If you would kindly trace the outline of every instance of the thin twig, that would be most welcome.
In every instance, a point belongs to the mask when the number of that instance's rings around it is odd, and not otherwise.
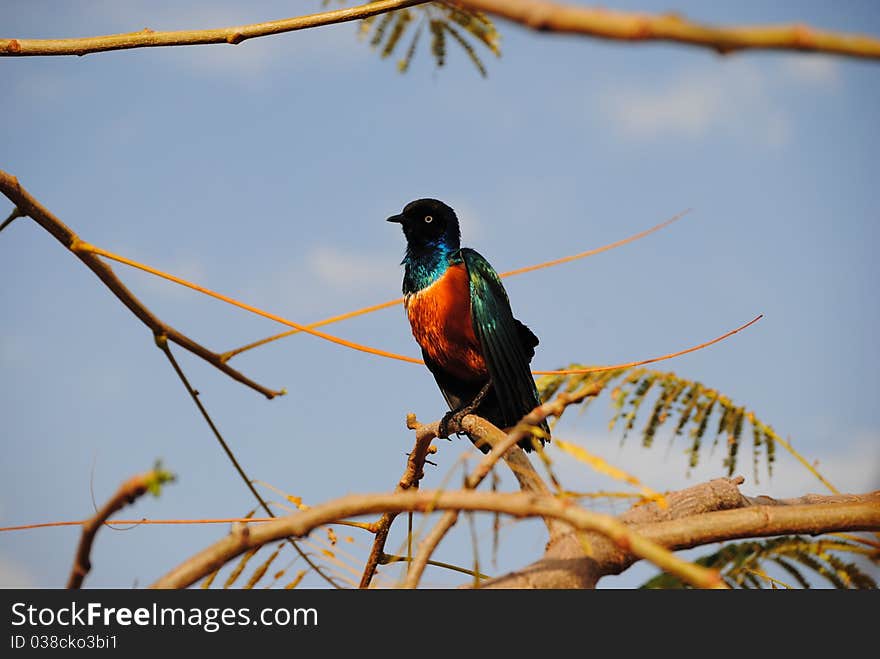
[[[803,457],[799,452],[795,450],[791,443],[774,432],[767,436],[773,441],[779,444],[785,449],[794,457],[832,492],[837,493],[841,492],[836,487],[819,472],[817,468]]]
[[[479,576],[480,579],[490,579],[491,577],[482,573],[475,573],[472,569],[464,568],[453,564],[432,560],[428,560],[429,565],[445,569],[467,575],[472,577]],[[382,563],[384,565],[399,562],[410,562],[413,559],[403,556],[385,554]]]
[[[156,344],[167,358],[193,401],[242,480],[267,514],[273,518],[277,516],[254,486],[252,481],[247,475],[229,446],[221,434],[201,401],[198,393],[191,385],[170,349],[165,336],[157,334],[155,338]],[[321,570],[292,538],[287,539],[297,552],[315,572],[335,588],[340,588],[330,577],[324,574]]]
[[[134,476],[122,484],[110,500],[91,518],[82,523],[83,530],[67,585],[68,589],[80,589],[84,579],[91,569],[90,555],[92,546],[97,532],[107,521],[111,516],[149,491],[157,493],[161,485],[172,480],[174,475],[158,467],[148,472]]]
[[[91,37],[64,39],[0,39],[0,56],[49,56],[82,55],[99,52],[139,48],[212,44],[226,44],[235,45],[249,39],[356,20],[383,13],[423,3],[429,0],[379,0],[365,5],[261,23],[213,29],[173,31],[156,31],[146,28],[138,32]]]
[[[869,36],[820,30],[803,24],[780,25],[718,26],[695,23],[676,13],[654,15],[562,4],[543,0],[456,0],[455,4],[467,9],[481,11],[516,22],[533,30],[583,35],[596,38],[627,42],[672,42],[711,49],[722,55],[741,50],[765,50],[806,51],[875,59],[880,58],[880,40]]]
[[[164,335],[171,341],[198,356],[227,375],[264,395],[270,399],[285,392],[272,390],[260,385],[222,361],[220,355],[206,348],[162,321],[151,312],[120,280],[109,265],[100,259],[96,254],[81,248],[85,243],[68,227],[56,217],[19,184],[17,178],[0,170],[0,191],[14,203],[21,214],[28,216],[47,231],[91,269],[124,305],[156,335]]]
[[[418,483],[425,475],[423,470],[427,455],[431,453],[431,441],[436,437],[436,433],[420,432],[421,427],[414,414],[409,414],[406,421],[407,427],[416,431],[416,437],[413,449],[409,454],[404,472],[399,480],[395,491],[399,492],[418,487]],[[384,549],[391,526],[398,513],[384,512],[373,528],[375,536],[358,588],[364,589],[369,588],[378,566],[384,562],[387,557]]]
[[[709,341],[675,352],[658,357],[615,365],[583,368],[579,369],[568,369],[541,371],[535,369],[531,372],[536,375],[565,375],[584,374],[609,371],[614,370],[632,368],[670,359],[701,350],[718,343],[746,329],[763,318],[763,314],[760,314],[750,321],[724,334]]]

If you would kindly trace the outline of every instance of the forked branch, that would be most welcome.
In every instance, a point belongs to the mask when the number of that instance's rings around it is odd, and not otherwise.
[[[270,399],[285,392],[264,387],[228,365],[218,353],[212,351],[165,323],[152,313],[121,281],[110,266],[94,253],[81,247],[89,246],[26,190],[21,186],[15,177],[0,170],[0,191],[13,202],[21,215],[27,215],[47,231],[91,269],[121,302],[157,336],[162,336],[201,358],[228,376],[257,391]]]

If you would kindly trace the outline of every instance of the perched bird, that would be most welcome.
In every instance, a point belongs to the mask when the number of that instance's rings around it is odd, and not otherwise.
[[[507,294],[497,273],[481,255],[472,249],[461,248],[459,222],[452,208],[437,199],[418,199],[406,205],[401,214],[387,218],[389,222],[400,223],[407,241],[403,287],[406,311],[415,340],[420,345],[425,363],[433,375],[451,410],[441,420],[439,435],[447,437],[450,422],[459,422],[467,413],[477,414],[502,429],[511,427],[541,402],[529,366],[539,341],[532,331],[513,316]],[[528,452],[533,446],[531,438],[519,443]],[[546,434],[542,441],[549,440],[549,428],[545,422],[540,425]],[[489,446],[477,445],[485,453]]]

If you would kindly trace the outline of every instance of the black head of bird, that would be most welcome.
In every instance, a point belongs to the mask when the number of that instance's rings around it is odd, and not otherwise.
[[[401,224],[409,247],[415,251],[429,250],[442,247],[452,250],[458,249],[460,245],[460,231],[458,219],[453,209],[438,199],[425,198],[409,202],[400,214],[389,217],[387,221]]]

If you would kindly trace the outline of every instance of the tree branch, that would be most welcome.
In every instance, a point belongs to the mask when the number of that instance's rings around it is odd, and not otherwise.
[[[83,530],[67,585],[67,589],[79,589],[91,568],[90,553],[97,532],[111,516],[149,491],[157,493],[160,486],[174,478],[169,472],[162,470],[158,467],[150,471],[133,477],[122,484],[112,498],[91,518],[83,523]]]
[[[237,473],[251,493],[268,516],[273,518],[277,516],[255,486],[253,481],[245,472],[234,453],[214,422],[201,400],[199,393],[191,384],[173,354],[168,344],[165,336],[157,335],[155,339],[156,345],[164,354],[217,441],[229,459]],[[325,573],[299,545],[293,538],[288,538],[288,542],[313,571],[334,588],[341,588],[330,576]]]
[[[532,473],[531,478],[519,480],[523,491],[531,491],[549,495],[549,490],[533,469],[530,462],[518,445],[519,441],[531,437],[533,429],[550,416],[560,416],[568,405],[582,402],[587,397],[598,395],[602,388],[595,384],[582,387],[574,393],[560,392],[553,401],[549,401],[537,407],[524,417],[521,422],[504,437],[497,437],[495,428],[490,424],[486,427],[478,422],[485,421],[479,417],[470,420],[471,434],[476,437],[492,436],[492,447],[466,480],[465,487],[472,490],[477,488],[503,456],[516,475]],[[459,512],[452,510],[446,512],[420,544],[417,554],[409,567],[404,588],[416,588],[431,556],[447,533],[458,520]],[[568,530],[565,526],[556,523],[548,526],[551,538]],[[529,466],[522,469],[523,461]]]
[[[723,54],[749,49],[803,51],[876,59],[880,57],[880,40],[869,36],[825,31],[801,24],[784,25],[716,26],[692,22],[678,14],[653,15],[561,4],[544,0],[456,0],[454,4],[469,10],[481,11],[519,23],[534,30],[576,34],[610,40],[629,42],[663,41],[708,48]]]
[[[750,506],[739,509],[707,513],[696,518],[655,523],[645,527],[637,526],[632,527],[662,545],[674,550],[690,548],[707,544],[745,538],[798,534],[816,535],[844,531],[872,531],[880,528],[880,492],[846,500],[828,503],[812,503],[797,505],[780,505]]]
[[[268,22],[214,29],[175,31],[156,31],[146,28],[138,32],[91,37],[64,39],[0,39],[0,56],[45,56],[84,55],[97,52],[150,47],[183,46],[225,43],[236,45],[248,39],[357,20],[371,16],[427,2],[427,0],[379,0],[364,5]]]
[[[432,433],[424,430],[425,427],[419,424],[414,414],[409,414],[406,420],[407,427],[415,431],[416,435],[414,446],[408,457],[404,473],[399,480],[395,492],[401,492],[413,488],[418,488],[419,481],[424,477],[423,469],[427,456],[431,452],[431,442],[436,436],[436,430]],[[384,550],[391,526],[397,515],[397,512],[385,511],[373,527],[375,535],[371,550],[360,581],[359,588],[364,589],[369,588],[378,565],[385,563],[386,556]]]
[[[271,399],[284,392],[269,389],[257,383],[224,362],[221,355],[206,348],[157,318],[121,281],[110,266],[98,256],[85,249],[80,249],[80,245],[87,245],[74,232],[56,217],[20,185],[16,178],[0,169],[0,191],[13,202],[22,215],[27,215],[47,231],[91,269],[125,306],[153,332],[154,336],[163,336],[201,358],[225,374]]]
[[[653,542],[645,539],[611,516],[595,513],[573,506],[567,501],[550,496],[527,493],[500,493],[463,491],[414,491],[346,496],[299,513],[252,528],[242,525],[236,526],[231,534],[188,560],[154,583],[152,588],[182,588],[190,585],[244,552],[287,536],[301,537],[318,527],[355,516],[385,512],[398,513],[408,511],[427,513],[440,510],[482,511],[503,513],[518,517],[548,517],[562,521],[579,531],[595,531],[611,538],[615,545],[626,548],[639,558],[645,558],[690,583],[704,587],[726,587],[717,572],[683,561]],[[880,512],[877,523],[880,528]]]
[[[777,501],[764,497],[754,499],[743,496],[738,489],[742,477],[734,479],[722,478],[666,495],[667,509],[652,503],[639,505],[618,518],[639,535],[671,550],[691,548],[712,543],[746,538],[803,533],[817,534],[844,531],[870,531],[880,529],[880,492],[863,495],[811,495],[795,500]],[[570,534],[552,541],[542,558],[530,565],[481,585],[490,588],[593,588],[601,577],[622,572],[638,560],[632,553],[612,544],[600,534],[590,533],[580,537]],[[583,539],[589,543],[592,553],[588,558],[583,551]]]

